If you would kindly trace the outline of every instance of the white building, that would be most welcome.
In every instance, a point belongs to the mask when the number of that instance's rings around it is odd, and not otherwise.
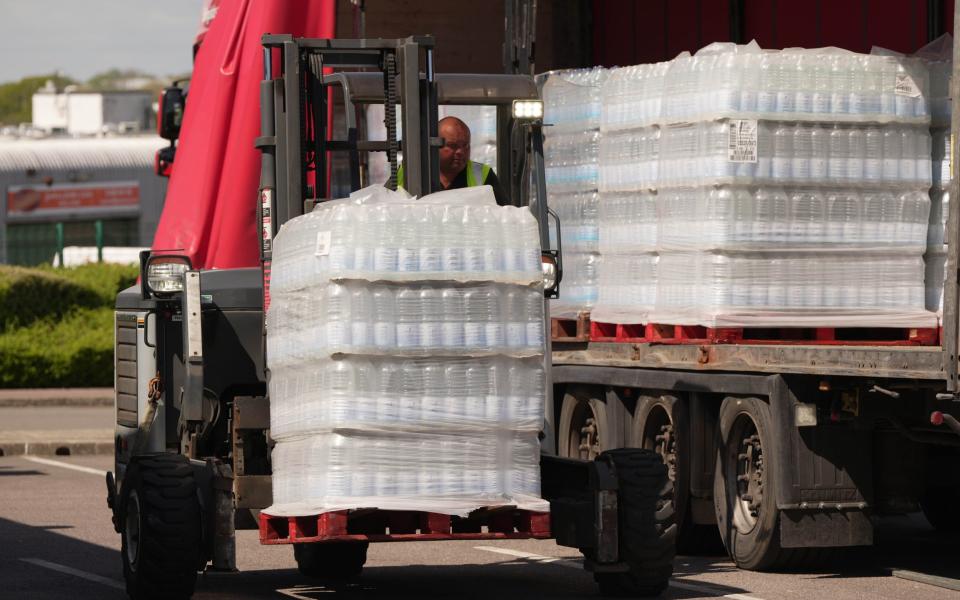
[[[153,123],[153,98],[150,92],[138,91],[81,92],[68,89],[59,93],[49,85],[32,95],[33,126],[49,133],[66,133],[72,135],[95,135],[105,133],[129,133],[145,131],[151,128]]]

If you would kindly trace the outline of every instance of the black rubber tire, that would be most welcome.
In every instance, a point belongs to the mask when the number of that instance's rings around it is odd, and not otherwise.
[[[604,452],[600,460],[609,457],[615,465],[620,490],[618,496],[619,520],[618,524],[620,560],[628,564],[631,570],[623,573],[594,573],[594,578],[604,596],[649,597],[659,595],[666,589],[673,571],[677,530],[672,500],[673,488],[667,474],[667,469],[659,455],[652,451],[640,449],[616,449]]]
[[[675,465],[671,473],[674,486],[674,504],[677,521],[677,552],[686,555],[717,555],[725,552],[715,525],[693,523],[690,505],[690,472],[691,450],[689,408],[686,399],[670,395],[649,396],[642,395],[638,398],[632,425],[632,447],[656,450],[655,431],[651,430],[665,420],[672,425],[675,438]]]
[[[578,433],[571,430],[576,427],[573,422],[578,411],[588,408],[594,415],[599,434],[601,451],[610,449],[611,436],[612,432],[609,426],[606,410],[606,403],[592,392],[588,386],[575,386],[568,389],[563,398],[558,426],[558,453],[559,457],[582,459],[579,449],[570,442],[570,436]]]
[[[298,565],[298,569],[301,574],[308,577],[329,580],[351,580],[360,576],[367,557],[368,542],[329,542],[327,543],[308,543],[294,544],[294,555]]]
[[[720,409],[716,470],[714,481],[714,502],[719,532],[729,556],[740,569],[760,571],[789,571],[809,569],[825,562],[835,555],[834,548],[782,548],[780,544],[780,511],[777,507],[777,492],[781,477],[775,460],[763,460],[763,492],[758,515],[752,529],[736,524],[735,506],[738,502],[736,462],[741,440],[731,438],[732,430],[738,419],[749,418],[755,427],[764,453],[774,453],[772,419],[768,403],[758,398],[737,398],[729,397],[724,399]]]
[[[123,570],[128,595],[135,600],[186,599],[191,597],[194,591],[198,571],[203,565],[201,509],[193,470],[185,456],[171,454],[158,454],[136,458],[128,468],[120,494],[121,504],[120,514]],[[140,533],[134,541],[135,530],[127,533],[130,523],[128,516],[135,521]]]
[[[947,487],[929,487],[920,501],[921,510],[928,521],[937,531],[949,533],[960,533],[960,489]]]

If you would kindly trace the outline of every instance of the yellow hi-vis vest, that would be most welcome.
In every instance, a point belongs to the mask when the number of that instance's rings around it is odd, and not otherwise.
[[[467,187],[474,187],[484,184],[491,170],[488,165],[468,160],[465,168],[466,174],[466,181]],[[397,173],[397,187],[401,188],[405,187],[405,182],[404,167],[401,163]]]

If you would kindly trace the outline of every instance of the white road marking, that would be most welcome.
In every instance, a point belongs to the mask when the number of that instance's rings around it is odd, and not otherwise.
[[[582,568],[582,564],[578,559],[546,556],[505,548],[489,546],[476,546],[474,549],[497,553],[523,559],[532,564],[553,564],[578,569]],[[756,596],[735,593],[724,594],[722,588],[706,584],[694,583],[683,581],[671,580],[670,587],[705,594],[713,597],[726,598],[732,600],[764,600]]]
[[[506,548],[487,546],[476,546],[474,549],[507,555],[523,559],[530,562],[549,564],[550,563],[556,563],[562,566],[581,568],[578,559],[559,557],[551,557],[524,552]],[[572,561],[578,561],[575,565]]]
[[[59,461],[41,458],[33,456],[23,456],[22,458],[29,461],[40,464],[68,469],[91,474],[105,476],[107,471],[92,468]]]
[[[35,558],[21,558],[20,560],[37,566],[70,575],[120,590],[126,590],[125,585],[121,582],[105,577],[66,566]]]

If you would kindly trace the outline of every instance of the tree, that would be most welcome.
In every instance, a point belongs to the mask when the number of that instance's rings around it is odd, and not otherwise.
[[[57,74],[26,77],[17,82],[0,84],[0,124],[13,125],[32,121],[32,97],[34,93],[45,85],[48,80],[53,81],[58,90],[68,85],[76,83],[73,79]]]

